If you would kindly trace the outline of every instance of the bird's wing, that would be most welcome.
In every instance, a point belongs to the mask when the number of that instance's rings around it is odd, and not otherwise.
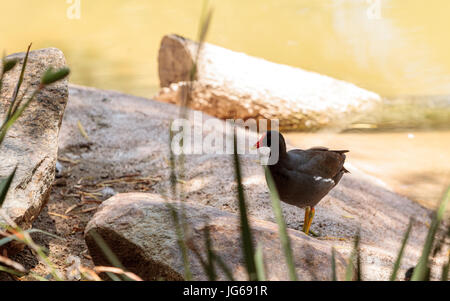
[[[326,151],[333,152],[341,154],[347,153],[350,151],[348,150],[331,150],[328,148],[327,147],[323,147],[319,146],[320,147],[314,147],[307,150],[308,151]]]
[[[319,146],[315,147],[313,147],[308,150],[312,150],[325,151],[326,151],[330,150],[328,149],[330,148]]]
[[[323,148],[313,148],[306,150],[292,150],[288,152],[290,160],[290,167],[300,172],[315,176],[334,179],[342,172],[346,172],[344,165],[346,157],[344,153],[349,151],[333,151]]]
[[[272,171],[275,182],[279,191],[283,196],[283,201],[284,201],[292,205],[298,205],[298,202],[304,201],[308,203],[321,200],[337,183],[335,179],[322,177],[305,173],[298,170],[289,169],[282,167]]]

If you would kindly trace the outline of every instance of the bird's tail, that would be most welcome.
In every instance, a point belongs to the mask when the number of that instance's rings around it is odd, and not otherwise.
[[[344,154],[350,152],[349,150],[330,150],[333,152],[340,154]]]

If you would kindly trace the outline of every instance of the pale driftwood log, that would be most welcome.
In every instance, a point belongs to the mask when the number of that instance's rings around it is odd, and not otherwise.
[[[381,102],[380,96],[375,93],[362,89],[352,84],[326,76],[285,65],[278,64],[206,43],[201,48],[198,64],[196,80],[193,84],[192,100],[189,106],[193,109],[202,111],[221,119],[247,119],[252,118],[279,119],[281,129],[311,130],[327,127],[346,127],[364,114],[373,109],[375,105]],[[167,35],[162,40],[159,55],[159,74],[162,89],[156,97],[160,101],[180,104],[182,87],[188,80],[198,48],[198,43],[176,35]]]

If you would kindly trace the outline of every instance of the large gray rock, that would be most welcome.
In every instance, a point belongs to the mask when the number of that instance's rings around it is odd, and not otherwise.
[[[189,104],[192,108],[222,119],[254,118],[261,119],[279,119],[281,129],[311,130],[327,127],[346,127],[381,103],[381,97],[375,93],[360,88],[353,84],[316,73],[285,65],[278,64],[210,44],[205,43],[202,48],[197,66],[197,79],[193,86],[193,97]],[[168,35],[163,38],[159,53],[159,74],[162,90],[156,98],[161,101],[180,104],[182,98],[183,84],[190,80],[190,72],[197,55],[198,44],[188,39],[175,35]]]
[[[106,242],[125,267],[147,280],[165,279],[170,280],[182,280],[184,276],[183,260],[177,240],[173,220],[167,201],[155,194],[131,193],[117,195],[103,203],[86,228],[86,240],[95,265],[106,265],[110,264],[92,236],[92,231],[96,231]],[[242,248],[238,215],[233,214],[207,206],[186,203],[183,208],[187,218],[186,233],[189,233],[188,244],[199,250],[205,260],[204,230],[209,228],[213,248],[218,256],[225,262],[232,273],[235,280],[248,280]],[[331,280],[331,247],[327,244],[309,237],[300,231],[289,230],[297,275],[302,280]],[[251,218],[250,222],[255,245],[262,246],[268,280],[289,280],[289,275],[278,234],[278,227],[274,223]],[[207,280],[207,275],[200,262],[193,252],[189,252],[191,270],[194,280]],[[346,261],[337,253],[337,271],[340,279],[344,279]],[[220,267],[216,266],[220,280],[228,280]],[[180,202],[169,202],[180,213],[182,212]]]
[[[66,79],[44,89],[37,96],[17,122],[13,125],[0,148],[0,178],[5,177],[11,173],[15,166],[18,166],[17,172],[2,209],[13,221],[23,228],[29,228],[34,219],[40,212],[48,197],[54,177],[58,146],[58,135],[65,107],[68,100],[68,84]],[[64,67],[66,63],[63,53],[59,50],[54,48],[50,48],[31,52],[29,58],[22,87],[22,91],[29,86],[28,93],[32,92],[39,84],[42,73],[51,66],[58,68]],[[4,119],[17,81],[22,67],[24,53],[10,55],[10,58],[21,58],[22,62],[6,75],[0,97],[0,120]],[[0,215],[0,224],[5,224],[4,220]]]
[[[60,155],[79,162],[72,169],[72,182],[77,183],[82,176],[86,180],[82,184],[101,183],[104,177],[116,179],[124,175],[140,174],[151,179],[146,186],[125,187],[120,183],[113,184],[112,188],[119,193],[144,190],[162,195],[170,195],[169,144],[169,121],[177,117],[179,110],[177,106],[114,92],[81,87],[70,86],[70,99],[60,135]],[[348,257],[353,247],[353,239],[361,226],[361,240],[364,280],[388,280],[410,217],[416,219],[400,269],[399,278],[403,276],[406,270],[415,265],[420,255],[430,219],[431,212],[414,202],[392,192],[380,185],[379,181],[360,172],[351,166],[347,166],[352,173],[346,174],[337,187],[317,205],[312,230],[320,236],[316,239],[336,248],[344,257]],[[238,210],[232,156],[214,154],[188,155],[185,161],[185,181],[179,184],[179,189],[183,189],[187,202],[211,207],[236,214]],[[254,155],[242,155],[243,178],[250,216],[260,220],[275,221],[263,172]],[[304,211],[294,206],[282,204],[288,228],[301,231]],[[86,139],[80,134],[76,124],[78,120],[83,124],[93,144],[86,148]],[[212,130],[203,129],[203,136],[209,134]],[[446,260],[444,255],[439,262]],[[204,119],[211,118],[203,114]],[[351,152],[348,158],[351,162]],[[441,272],[435,269],[436,274]]]

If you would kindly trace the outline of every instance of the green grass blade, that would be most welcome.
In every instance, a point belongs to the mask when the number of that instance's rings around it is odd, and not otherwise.
[[[16,59],[5,59],[4,57],[3,62],[3,64],[2,75],[8,72],[14,68],[18,62],[20,60]]]
[[[352,252],[350,256],[349,261],[346,268],[345,279],[345,281],[353,281],[355,278],[355,269],[356,271],[356,279],[357,281],[361,281],[361,273],[360,252],[360,232],[358,232],[355,238],[354,245]],[[355,264],[356,261],[356,266]]]
[[[211,241],[209,228],[205,228],[204,232],[205,238],[205,244],[207,251],[206,250],[207,256],[207,261],[205,261],[197,248],[194,244],[190,244],[189,246],[192,251],[199,261],[204,271],[207,275],[210,281],[214,281],[217,280],[217,274],[214,265],[215,262],[222,270],[229,281],[234,281],[234,278],[230,269],[224,262],[221,257],[217,255],[212,247],[212,241]]]
[[[210,281],[215,281],[217,280],[217,276],[214,265],[214,259],[215,255],[213,250],[212,248],[212,244],[209,229],[208,227],[205,227],[204,232],[205,238],[204,236],[205,241],[207,256],[207,263],[206,270],[208,277]]]
[[[396,281],[398,271],[400,267],[401,261],[403,257],[405,248],[410,235],[410,234],[412,227],[412,219],[410,219],[408,227],[404,235],[400,249],[395,263],[390,277],[390,281]]]
[[[272,202],[272,206],[278,226],[279,231],[279,235],[285,257],[289,272],[289,276],[291,281],[296,281],[298,280],[295,268],[295,264],[294,262],[290,239],[288,235],[286,224],[283,215],[281,207],[281,202],[274,182],[269,168],[265,165],[265,174]]]
[[[181,105],[179,114],[180,118],[187,118],[187,110],[188,104],[192,96],[192,81],[196,78],[197,72],[197,65],[200,54],[200,50],[208,31],[212,13],[206,13],[210,16],[205,19],[205,11],[208,6],[209,2],[204,2],[204,4],[199,26],[200,27],[198,37],[199,48],[196,54],[195,60],[190,71],[190,81],[188,84],[187,91],[182,93]],[[187,281],[192,281],[192,274],[190,269],[188,249],[184,238],[185,218],[184,211],[184,207],[182,207],[182,213],[179,215],[175,208],[169,206],[173,220],[175,225],[178,244],[181,250],[184,264],[184,276]],[[177,192],[178,174],[182,180],[184,173],[184,161],[185,163],[184,153],[181,154],[179,159],[180,167],[179,172],[177,175],[176,168],[175,157],[171,148],[171,144],[173,137],[173,133],[170,129],[170,139],[169,143],[170,155],[170,183],[173,197],[177,197]],[[201,256],[197,255],[198,259],[202,261]]]
[[[35,233],[40,233],[53,238],[61,240],[64,240],[64,238],[58,236],[48,232],[38,229],[28,229],[30,230],[26,230],[22,232],[26,232],[30,234]]]
[[[12,114],[14,114],[15,110],[17,110],[18,106],[19,108],[23,100],[26,96],[27,95],[30,88],[31,87],[27,86],[24,91],[21,95],[21,96],[16,99],[15,104],[15,108]]]
[[[3,58],[2,61],[2,68],[0,76],[0,92],[2,89],[3,85],[3,81],[4,75],[15,67],[19,60],[17,59],[8,59]]]
[[[203,258],[198,249],[197,246],[190,242],[189,247],[194,254],[197,258],[201,265],[204,272],[207,272],[208,268],[207,263]]]
[[[197,68],[199,60],[200,60],[201,50],[206,39],[207,33],[208,33],[212,17],[213,11],[212,5],[209,0],[204,0],[201,13],[198,32],[198,37],[197,44],[198,42],[198,47],[195,54],[194,61],[190,70],[189,75],[187,86],[187,91],[182,93],[180,116],[182,118],[186,118],[187,114],[187,109],[192,98],[193,83],[196,79],[198,75],[198,68]]]
[[[332,273],[332,281],[337,281],[336,264],[335,253],[335,249],[336,248],[332,247],[331,263]]]
[[[26,66],[28,61],[29,53],[32,45],[31,43],[28,47],[24,60],[19,78],[12,96],[11,103],[8,112],[6,116],[6,120],[7,120],[13,115],[16,108],[15,107],[15,103],[21,86],[23,82]]]
[[[441,280],[444,281],[448,281],[449,277],[450,261],[450,251],[449,253],[448,260],[446,264],[444,265],[442,269],[442,273]]]
[[[112,251],[102,237],[94,230],[90,230],[90,234],[96,243],[100,248],[111,264],[115,267],[119,268],[124,269],[124,268],[120,261],[117,257]]]
[[[225,263],[220,256],[217,256],[217,253],[214,257],[215,261],[221,269],[222,269],[229,281],[235,281],[232,273],[228,266]]]
[[[213,10],[213,6],[212,1],[208,0],[204,0],[203,3],[200,17],[200,21],[198,31],[198,42],[201,44],[205,41],[207,33],[209,29],[210,23],[212,16]]]
[[[254,249],[251,231],[249,223],[247,210],[244,192],[244,188],[242,184],[242,179],[240,161],[237,151],[237,144],[236,129],[234,132],[234,158],[235,176],[237,184],[237,194],[239,202],[240,223],[242,244],[243,244],[244,258],[248,275],[249,280],[252,281],[258,280],[257,279],[256,267],[254,259],[255,249]]]
[[[110,272],[106,272],[107,275],[111,280],[116,281],[122,281],[122,279],[118,278],[120,277],[115,274]]]
[[[0,132],[0,144],[2,143],[5,137],[8,130],[17,120],[23,113],[24,111],[29,105],[33,99],[40,90],[41,89],[37,89],[26,102],[26,103],[19,108],[15,109],[12,114],[5,123],[1,125]]]
[[[353,280],[354,272],[354,262],[353,253],[351,257],[350,255],[350,258],[346,268],[345,279],[345,281],[351,281]]]
[[[35,280],[39,281],[48,282],[49,280],[44,277],[41,276],[34,273],[30,273],[30,276],[34,278]]]
[[[171,143],[173,139],[174,134],[172,130],[172,126],[173,120],[170,125],[169,134],[169,146],[170,152],[169,156],[170,172],[170,185],[173,199],[177,196],[177,183],[178,179],[177,178],[176,169],[175,164],[176,166],[175,160],[175,156],[171,147]]]
[[[102,252],[113,266],[121,269],[125,271],[126,270],[118,258],[110,248],[106,242],[104,240],[95,230],[91,230],[89,233],[100,248]],[[110,273],[106,273],[112,280],[117,281],[122,280],[118,278],[118,276]],[[127,275],[122,275],[125,281],[126,280],[133,280],[126,276]]]
[[[361,238],[360,229],[356,238],[355,244],[356,256],[356,276],[357,274],[356,280],[358,281],[362,281],[362,268],[361,259],[360,240]]]
[[[0,272],[5,272],[5,273],[13,275],[19,277],[21,277],[25,274],[22,272],[20,272],[10,268],[6,267],[2,265],[0,265]]]
[[[169,203],[167,203],[174,225],[175,229],[175,233],[177,237],[177,242],[179,247],[182,254],[184,269],[184,278],[187,282],[192,280],[192,274],[190,268],[188,249],[186,243],[184,230],[185,228],[185,221],[183,211],[181,217],[176,208]],[[169,149],[170,184],[172,196],[173,198],[177,198],[178,194],[177,183],[178,185],[178,178],[176,170],[176,159],[171,146],[172,141],[174,134],[172,130],[172,122],[169,129],[169,139],[168,143]],[[184,164],[184,160],[181,160],[181,164]],[[181,166],[182,170],[185,167]]]
[[[26,245],[35,252],[40,259],[40,261],[44,263],[50,270],[50,272],[54,279],[59,281],[63,280],[61,274],[55,268],[53,263],[49,260],[47,256],[44,252],[44,248],[40,246],[36,245],[29,234],[36,233],[42,233],[49,236],[59,239],[63,239],[62,238],[42,230],[36,229],[23,230],[19,227],[16,227],[15,230],[20,233],[22,237],[20,239],[15,235],[11,235],[0,240],[0,246],[8,243],[14,240],[24,243]]]
[[[445,211],[448,203],[450,199],[450,186],[444,195],[436,212],[435,212],[433,220],[427,235],[426,239],[421,256],[417,265],[414,270],[411,280],[414,281],[425,281],[429,272],[429,259],[432,249],[435,237],[439,226],[444,216]]]
[[[266,276],[264,260],[263,250],[261,245],[258,245],[256,252],[255,257],[256,268],[258,281],[266,281]]]
[[[41,84],[45,86],[50,85],[54,83],[67,77],[70,73],[70,69],[66,67],[61,68],[55,70],[55,69],[51,67],[46,70],[41,79]]]
[[[450,260],[450,249],[448,252],[448,259],[446,264],[442,267],[442,271],[441,280],[444,281],[448,281],[449,279]],[[445,241],[446,238],[450,238],[450,226],[449,224],[447,231],[446,235],[445,235],[443,240]],[[449,221],[450,223],[450,220]]]
[[[206,274],[209,280],[213,281],[217,280],[217,275],[216,270],[214,266],[215,263],[222,269],[226,277],[230,281],[234,281],[234,278],[230,269],[224,262],[221,257],[216,254],[212,246],[212,243],[210,235],[209,228],[205,228],[204,232],[205,238],[205,244],[206,248],[207,260],[208,261],[204,260],[197,247],[192,243],[189,244],[189,247],[194,254],[197,258],[201,265],[203,270]]]
[[[212,18],[213,12],[213,8],[210,0],[204,0],[203,3],[200,19],[197,39],[198,47],[196,51],[195,58],[193,65],[190,72],[190,80],[191,82],[195,80],[197,75],[197,67],[201,52],[202,47],[205,42]]]
[[[62,240],[64,239],[55,235],[42,230],[36,229],[30,229],[24,231],[20,230],[19,232],[24,232],[29,234],[36,233],[41,233],[54,238]],[[16,235],[10,235],[12,236],[5,237],[2,239],[0,239],[0,246],[2,246],[14,240],[20,241],[22,241],[15,236]]]
[[[188,251],[186,244],[184,232],[184,229],[180,220],[179,215],[176,209],[171,204],[167,203],[168,206],[174,223],[176,235],[177,237],[177,242],[180,248],[182,254],[184,269],[184,276],[186,281],[191,281],[192,279],[192,273],[191,273],[189,260]]]
[[[15,175],[17,168],[17,166],[10,175],[6,178],[0,181],[0,209],[3,204],[5,200],[9,189]]]

